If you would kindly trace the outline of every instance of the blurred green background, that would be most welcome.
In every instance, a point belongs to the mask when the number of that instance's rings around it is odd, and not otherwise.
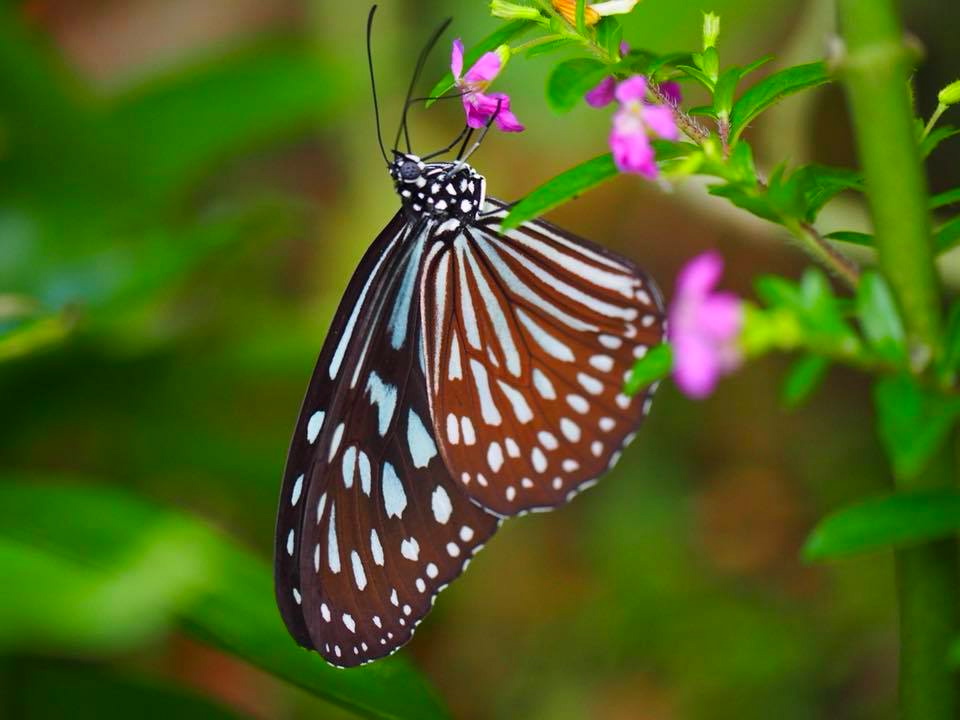
[[[871,423],[867,384],[838,370],[809,407],[792,413],[782,407],[779,384],[787,361],[750,366],[705,403],[693,404],[665,383],[645,430],[612,474],[567,508],[509,522],[436,607],[400,657],[360,671],[336,672],[292,646],[278,625],[269,574],[275,504],[290,430],[331,315],[361,253],[398,206],[376,149],[363,48],[364,4],[316,0],[35,0],[3,3],[0,13],[0,717],[349,717],[397,708],[397,716],[424,717],[440,696],[455,718],[754,719],[893,718],[896,652],[891,557],[882,554],[811,568],[797,558],[805,533],[823,513],[889,485]],[[800,273],[805,261],[772,229],[708,199],[695,181],[673,190],[623,178],[555,212],[551,219],[639,260],[669,292],[681,262],[703,248],[719,247],[728,259],[728,285],[746,295],[757,272]],[[834,27],[830,1],[645,0],[626,22],[630,43],[664,51],[698,45],[701,9],[721,13],[723,62],[743,62],[774,51],[778,66],[822,57]],[[552,59],[514,60],[502,80],[527,133],[492,136],[473,160],[497,196],[513,200],[561,170],[604,150],[609,114],[584,107],[558,119],[547,110],[541,87]],[[375,56],[388,135],[421,43],[440,17],[455,15],[453,29],[430,63],[425,89],[444,71],[451,36],[469,45],[494,28],[483,1],[384,1],[375,27]],[[782,160],[855,164],[841,93],[828,88],[787,102],[749,132],[763,165]],[[929,115],[937,89],[960,72],[960,18],[948,0],[906,3],[907,23],[926,48],[916,80],[918,105]],[[442,146],[460,128],[459,108],[442,104],[412,114],[413,140],[421,151]],[[947,144],[930,168],[935,190],[960,183],[960,143]],[[824,230],[864,226],[863,210],[843,199],[824,213]]]

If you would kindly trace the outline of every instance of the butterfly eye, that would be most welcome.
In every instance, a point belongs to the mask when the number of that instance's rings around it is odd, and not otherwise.
[[[420,176],[421,172],[420,168],[417,163],[409,161],[403,163],[400,168],[400,175],[403,180],[407,182],[415,180]]]

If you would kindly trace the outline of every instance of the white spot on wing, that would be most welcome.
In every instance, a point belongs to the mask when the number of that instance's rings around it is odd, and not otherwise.
[[[325,416],[324,411],[320,411],[313,413],[308,422],[307,429],[307,437],[310,444],[314,443],[322,427]]]
[[[405,558],[411,561],[416,562],[419,556],[419,544],[415,538],[411,537],[411,538],[402,540],[401,545],[401,555]]]
[[[407,498],[400,480],[393,466],[389,462],[385,462],[383,466],[382,479],[382,491],[385,510],[388,518],[394,516],[400,519],[407,504]]]
[[[329,520],[328,535],[328,565],[333,573],[339,573],[341,569],[335,520],[335,505],[331,503],[331,511]]]
[[[443,524],[447,523],[452,513],[452,505],[449,496],[444,488],[438,485],[435,489],[431,497],[431,505],[434,516],[437,522]]]
[[[371,372],[368,379],[366,389],[370,396],[370,403],[378,406],[378,431],[381,436],[385,435],[389,427],[395,409],[397,397],[397,390],[396,386],[384,383],[376,372]]]
[[[351,553],[351,560],[354,577],[357,587],[361,592],[366,587],[367,581],[365,573],[360,556],[356,550],[352,550]]]
[[[376,529],[371,529],[370,536],[371,553],[375,563],[380,566],[384,566],[384,555],[382,546]]]
[[[304,479],[304,475],[302,474],[297,477],[291,493],[291,506],[296,506],[301,496]]]
[[[407,439],[410,452],[415,468],[425,468],[433,457],[437,455],[437,449],[432,437],[415,411],[411,409],[408,415],[408,426]]]
[[[544,399],[556,399],[556,393],[553,385],[544,373],[538,369],[534,369],[532,375],[535,388]]]
[[[506,396],[511,405],[515,415],[520,423],[524,424],[533,419],[533,413],[523,394],[519,391],[501,380],[498,380],[498,385]]]

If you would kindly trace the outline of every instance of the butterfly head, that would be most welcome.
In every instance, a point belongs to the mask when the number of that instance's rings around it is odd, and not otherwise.
[[[395,152],[394,161],[390,164],[389,171],[404,208],[413,217],[427,217],[442,221],[453,219],[463,223],[472,223],[477,219],[485,200],[485,179],[465,162],[425,162],[418,156],[409,153]]]

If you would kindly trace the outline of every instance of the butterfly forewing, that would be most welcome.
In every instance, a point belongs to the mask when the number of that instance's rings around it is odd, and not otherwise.
[[[434,242],[431,223],[409,223],[402,214],[393,219],[365,256],[341,303],[311,381],[290,451],[278,518],[276,552],[277,599],[287,627],[301,645],[314,648],[334,665],[353,666],[390,653],[409,639],[417,623],[429,610],[436,593],[460,573],[468,560],[496,529],[497,519],[470,502],[451,477],[440,456],[430,420],[420,337],[419,279],[424,251]]]
[[[504,234],[498,223],[506,213],[501,203],[491,201],[486,216],[428,255],[421,285],[426,368],[434,430],[449,470],[466,493],[482,506],[501,515],[556,506],[607,470],[616,460],[649,408],[651,388],[631,398],[622,393],[623,383],[635,361],[664,338],[664,315],[659,292],[653,282],[629,261],[544,222],[527,223]]]

